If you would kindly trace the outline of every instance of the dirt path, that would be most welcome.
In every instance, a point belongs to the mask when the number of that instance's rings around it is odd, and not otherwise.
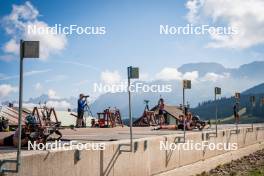
[[[200,174],[196,176],[264,176],[264,149],[244,157],[238,160],[233,161],[230,163],[223,165],[217,167],[209,172]]]

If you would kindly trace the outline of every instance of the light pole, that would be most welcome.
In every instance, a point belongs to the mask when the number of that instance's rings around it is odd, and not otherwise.
[[[251,115],[253,118],[253,114],[254,108],[256,105],[256,97],[255,96],[251,96],[250,98],[251,106]],[[251,129],[253,132],[253,128],[254,126],[253,121],[252,120]]]
[[[19,121],[18,125],[19,127],[19,137],[17,155],[17,171],[19,171],[19,167],[21,163],[21,141],[22,123],[22,116],[23,92],[23,59],[26,58],[39,58],[39,41],[25,41],[21,40],[20,43],[20,74],[19,93]]]
[[[185,89],[191,89],[191,80],[183,80],[183,107],[184,121],[184,141],[185,143],[186,131],[186,117],[187,119],[186,114],[187,116],[186,112],[187,114],[186,110],[185,99]]]
[[[215,87],[215,121],[216,129],[215,127],[216,133],[215,131],[216,138],[218,135],[218,110],[217,99],[217,95],[221,95],[221,88],[219,87]]]
[[[19,172],[19,170],[21,163],[21,138],[22,126],[22,122],[23,94],[23,62],[24,58],[39,58],[39,41],[26,41],[20,40],[20,67],[19,86],[19,109],[18,128],[18,141],[17,152],[17,156],[16,160],[2,160],[0,163],[0,173],[10,172],[17,173]],[[3,168],[3,165],[8,162],[15,163],[16,163],[16,170],[12,170],[6,169]]]
[[[130,67],[127,68],[128,80],[128,90],[129,106],[129,111],[130,127],[130,152],[134,151],[133,150],[133,139],[132,126],[133,124],[132,119],[132,115],[131,98],[131,85],[130,87],[131,83],[131,79],[138,79],[139,77],[139,68],[130,66]]]
[[[236,129],[238,132],[238,128],[239,118],[240,118],[239,115],[239,111],[240,97],[241,97],[239,92],[237,92],[235,93],[236,105],[235,104],[236,108],[235,111],[237,111],[235,115],[238,117],[235,117],[236,123]]]

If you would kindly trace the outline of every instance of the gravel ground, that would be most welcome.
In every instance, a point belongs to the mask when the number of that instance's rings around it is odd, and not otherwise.
[[[199,174],[196,176],[264,176],[264,149],[244,157],[238,160],[232,161],[233,162],[227,164],[221,165],[214,169],[209,172]]]

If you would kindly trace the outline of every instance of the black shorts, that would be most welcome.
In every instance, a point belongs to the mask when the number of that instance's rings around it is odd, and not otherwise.
[[[183,124],[179,124],[178,127],[178,129],[184,130],[184,125]]]
[[[80,119],[83,119],[84,113],[84,111],[79,111],[78,113],[78,117],[76,118]]]
[[[9,136],[4,138],[4,146],[13,146],[14,145],[13,142],[13,138],[14,134],[13,134]]]

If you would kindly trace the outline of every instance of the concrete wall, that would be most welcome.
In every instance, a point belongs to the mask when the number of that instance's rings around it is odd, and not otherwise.
[[[122,144],[129,144],[129,141],[122,141],[107,143],[106,145],[106,149],[102,151],[80,151],[80,161],[75,160],[76,151],[44,151],[24,152],[19,176],[83,176],[87,175],[96,176],[121,176],[125,175],[138,176],[156,175],[161,173],[165,173],[172,170],[188,165],[207,160],[226,153],[226,151],[213,151],[206,149],[202,151],[194,150],[189,151],[179,150],[160,150],[160,141],[172,143],[178,140],[179,135],[166,135],[134,140],[137,147],[134,152],[127,152],[128,147]],[[260,144],[264,142],[264,130],[258,130],[255,127],[252,132],[246,128],[240,128],[240,132],[236,134],[236,131],[228,130],[218,130],[218,137],[205,133],[197,132],[187,133],[186,139],[201,143],[203,141],[208,141],[212,143],[217,143],[221,142],[230,143],[238,143],[239,151],[246,147]],[[6,169],[12,167],[11,165],[6,165]],[[17,174],[8,174],[12,176]],[[9,156],[5,158],[13,158]],[[203,170],[201,167],[201,173]]]

